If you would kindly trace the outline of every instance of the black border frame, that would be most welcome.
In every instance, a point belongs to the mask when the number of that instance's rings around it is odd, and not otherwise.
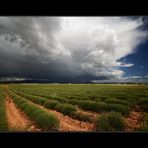
[[[120,147],[121,146],[130,146],[128,145],[144,146],[147,142],[148,132],[83,132],[35,132],[23,132],[25,133],[19,132],[0,132],[0,143],[6,146],[17,146],[21,147],[26,146],[43,146],[41,147],[48,146],[61,146],[59,147],[66,146],[72,147],[79,146],[88,146],[92,147],[101,146],[112,146],[112,145]],[[93,7],[91,2],[87,3],[87,7],[82,4],[74,4],[74,6],[72,2],[70,7],[64,6],[60,4],[58,7],[54,8],[52,6],[48,8],[49,5],[45,3],[45,5],[41,5],[40,6],[41,2],[36,6],[23,3],[23,8],[18,6],[18,5],[5,8],[3,6],[0,10],[0,15],[3,16],[148,16],[148,11],[147,6],[144,2],[142,7],[138,2],[137,7],[133,6],[135,5],[130,6],[127,4],[121,2],[120,6],[113,5],[113,6],[108,3],[108,6],[100,4],[99,6],[95,3]]]

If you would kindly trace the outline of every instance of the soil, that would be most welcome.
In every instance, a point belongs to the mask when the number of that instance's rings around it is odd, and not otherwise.
[[[45,108],[42,106],[38,105],[38,106],[47,111],[53,114],[60,120],[60,124],[59,131],[94,131],[95,129],[94,125],[90,123],[77,120],[73,119],[66,115],[63,115],[63,114],[59,112],[54,110],[50,110]]]
[[[25,114],[25,113],[21,111],[21,110],[17,108],[12,99],[6,94],[6,111],[7,115],[8,125],[10,131],[40,131],[40,129],[30,120],[29,119]]]
[[[129,117],[128,118],[124,118],[127,125],[127,131],[134,131],[140,127],[140,123],[142,114],[142,110],[141,112],[138,107],[136,109],[132,111],[131,110]],[[138,108],[138,111],[137,109]]]
[[[56,116],[60,121],[60,126],[59,130],[62,131],[93,131],[95,129],[94,125],[87,122],[85,122],[73,119],[68,116],[65,116],[61,113],[56,111],[50,110],[49,111],[55,115],[56,115]]]

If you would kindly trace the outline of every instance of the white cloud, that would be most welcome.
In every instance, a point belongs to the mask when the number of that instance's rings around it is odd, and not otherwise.
[[[0,78],[0,81],[21,81],[26,80],[26,78],[22,78],[14,77],[7,77],[3,78]]]
[[[131,76],[123,77],[123,79],[131,80],[136,79],[141,79],[143,77],[141,76],[133,76],[135,75]]]
[[[123,77],[118,81],[127,82],[146,82],[146,79],[143,78],[143,76],[139,76],[133,75],[134,76],[129,76]]]
[[[121,76],[125,73],[121,70],[115,70],[111,72],[111,74],[119,76]]]
[[[121,67],[131,67],[135,64],[130,63],[128,64],[122,64]]]
[[[130,63],[126,63],[122,62],[118,62],[119,59],[124,57],[129,54],[136,52],[136,47],[145,39],[148,34],[148,32],[139,30],[138,27],[142,25],[143,23],[141,19],[133,20],[127,18],[121,17],[96,17],[90,18],[83,17],[76,18],[78,17],[71,18],[73,17],[68,17],[63,19],[63,30],[60,31],[61,37],[61,44],[67,49],[71,52],[72,59],[75,64],[80,65],[83,70],[93,72],[94,74],[99,76],[100,73],[104,72],[104,75],[109,73],[112,75],[123,76],[124,72],[118,69],[118,68],[123,67],[130,67],[135,64]],[[115,66],[117,67],[117,71],[113,71]]]
[[[133,79],[137,79],[142,78],[142,76],[132,76]]]

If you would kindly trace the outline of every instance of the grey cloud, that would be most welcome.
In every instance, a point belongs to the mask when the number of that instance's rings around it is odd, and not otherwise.
[[[125,74],[119,67],[129,67],[133,65],[132,63],[119,62],[118,60],[131,53],[135,52],[135,48],[145,40],[148,34],[147,31],[143,31],[138,28],[143,25],[142,18],[132,20],[131,18],[109,17],[88,17],[90,18],[82,17],[71,17],[64,18],[66,17],[0,17],[0,77],[17,77],[37,79],[49,79],[63,81],[61,80],[73,81],[105,79],[105,80],[114,78],[116,79],[120,78]]]
[[[50,51],[47,51],[42,44],[41,41],[42,38],[39,35],[39,33],[35,25],[37,24],[40,28],[39,29],[42,33],[46,35],[47,34],[49,42],[48,43],[49,47],[54,49],[56,45],[53,44],[56,44],[54,40],[54,32],[59,30],[60,24],[60,18],[44,18],[35,17],[37,18],[25,17],[16,17],[2,18],[4,17],[0,18],[0,54],[0,68],[1,66],[0,72],[0,76],[22,75],[26,76],[28,75],[31,77],[37,76],[39,77],[43,75],[44,77],[44,73],[47,73],[47,68],[48,66],[48,71],[50,71],[54,65],[50,59],[49,60],[48,55],[50,55]],[[47,64],[43,63],[47,62]],[[46,70],[45,72],[43,71]]]

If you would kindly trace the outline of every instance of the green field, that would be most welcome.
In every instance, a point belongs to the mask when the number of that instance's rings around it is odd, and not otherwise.
[[[148,130],[148,85],[136,84],[11,84],[9,85],[1,85],[1,94],[4,92],[10,96],[15,104],[20,109],[43,130],[49,131],[54,130],[58,131],[61,122],[55,114],[50,114],[45,111],[48,110],[59,112],[63,115],[63,117],[67,116],[72,119],[94,125],[94,129],[91,131],[133,131],[131,130],[139,131],[143,131]],[[4,96],[0,94],[0,98],[2,103],[0,112],[5,118],[4,111],[4,104],[2,101],[4,100]],[[8,124],[0,120],[0,125]],[[7,127],[7,125],[1,127]],[[42,108],[39,107],[42,106]]]

